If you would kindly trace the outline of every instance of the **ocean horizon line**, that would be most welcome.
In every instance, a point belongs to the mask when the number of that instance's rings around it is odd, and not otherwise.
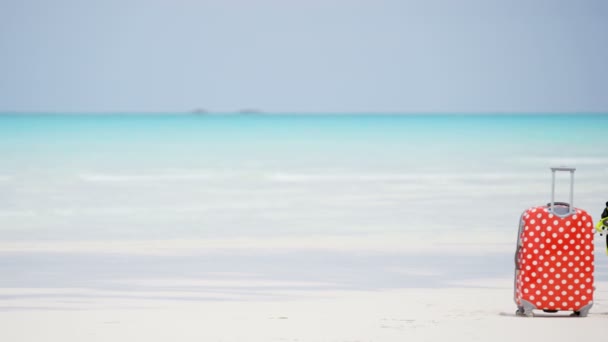
[[[56,111],[54,110],[44,111],[7,110],[9,111],[0,111],[0,116],[42,115],[55,116],[53,115],[61,116],[65,115],[76,116],[102,116],[106,115],[117,116],[150,116],[154,115],[163,116],[567,116],[578,115],[599,116],[608,115],[608,111],[542,111],[537,112],[533,111],[469,111],[455,111],[451,112],[437,111],[265,111],[261,110],[249,111],[119,111]]]

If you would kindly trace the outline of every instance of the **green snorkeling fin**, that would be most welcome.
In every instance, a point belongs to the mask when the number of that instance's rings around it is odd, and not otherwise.
[[[601,218],[598,222],[595,227],[597,232],[602,236],[602,235],[606,234],[606,241],[607,255],[608,253],[608,202],[606,202],[606,207],[602,213]]]

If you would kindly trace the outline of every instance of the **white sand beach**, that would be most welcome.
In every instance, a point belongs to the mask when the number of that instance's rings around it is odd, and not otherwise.
[[[511,341],[524,338],[570,341],[578,339],[602,339],[608,317],[608,282],[604,265],[603,240],[596,239],[597,262],[595,304],[587,318],[568,317],[568,312],[553,314],[538,312],[531,319],[514,315],[511,243],[497,243],[507,238],[500,234],[478,234],[475,244],[467,243],[467,234],[442,249],[442,239],[429,244],[426,235],[411,235],[344,239],[342,249],[338,248],[338,238],[325,237],[326,246],[312,239],[216,240],[117,242],[112,244],[76,242],[68,243],[18,243],[0,245],[6,263],[26,264],[46,281],[37,283],[31,274],[14,271],[12,276],[27,285],[0,288],[0,341],[7,341],[235,341],[329,341],[342,342],[365,341]],[[206,271],[195,276],[192,271],[200,268]],[[483,277],[488,274],[499,274],[501,277]],[[437,251],[443,251],[445,258],[439,258]]]
[[[70,294],[79,293],[86,296],[87,291],[74,290],[56,294],[51,301],[41,301],[34,296],[30,299],[14,300],[13,310],[5,306],[0,313],[0,340],[5,341],[225,341],[334,341],[338,342],[371,341],[511,341],[523,339],[561,341],[586,340],[603,340],[608,313],[608,282],[598,283],[595,304],[588,318],[572,318],[557,314],[540,314],[532,318],[515,317],[509,279],[478,281],[479,286],[432,289],[414,289],[371,291],[324,291],[320,292],[290,291],[290,300],[247,300],[223,301],[219,298],[206,300],[195,300],[185,297],[168,300],[137,298],[135,293],[118,293],[82,301],[71,299]],[[49,294],[48,289],[34,289],[29,294]],[[9,289],[3,289],[1,297],[10,297]],[[21,288],[12,294],[28,292]]]

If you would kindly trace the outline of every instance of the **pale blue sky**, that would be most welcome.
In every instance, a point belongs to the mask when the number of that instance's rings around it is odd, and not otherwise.
[[[516,111],[521,112],[608,111],[608,1],[482,0],[445,1],[403,0],[57,0],[0,0],[0,111],[187,111],[198,106],[213,111],[229,111],[244,108],[256,108],[272,112],[326,112],[371,111],[394,112],[436,111],[445,112]]]

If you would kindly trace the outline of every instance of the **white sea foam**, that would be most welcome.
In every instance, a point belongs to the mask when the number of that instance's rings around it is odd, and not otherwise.
[[[143,240],[132,241],[124,240],[102,241],[97,240],[77,241],[26,241],[0,242],[0,252],[78,253],[111,254],[115,253],[140,255],[198,255],[242,251],[269,253],[282,253],[298,251],[330,251],[382,253],[431,254],[438,252],[471,255],[511,252],[513,248],[513,234],[498,232],[462,232],[457,235],[448,235],[429,232],[400,234],[348,235],[349,236],[331,235],[280,237],[191,239]]]
[[[86,173],[78,175],[79,179],[89,182],[164,182],[208,180],[242,179],[267,180],[279,182],[407,182],[433,182],[437,181],[450,182],[473,182],[496,181],[500,182],[513,181],[534,181],[547,179],[545,174],[527,172],[477,173],[444,173],[438,172],[416,173],[371,173],[367,172],[353,173],[318,172],[287,172],[223,171],[204,171],[206,172],[160,173],[153,174],[147,173],[138,174],[104,173]]]
[[[20,210],[4,209],[0,209],[0,217],[10,218],[13,217],[19,218],[28,217],[33,217],[37,214],[36,211],[31,210],[27,209]],[[10,227],[4,227],[0,226],[0,229],[5,228],[12,228]]]
[[[477,173],[469,174],[447,173],[408,173],[376,174],[362,173],[358,174],[348,173],[339,174],[325,173],[288,173],[282,172],[268,175],[271,180],[282,182],[413,182],[458,181],[469,181],[473,182],[486,181],[504,181],[527,180],[535,180],[546,179],[537,173]]]
[[[123,173],[87,173],[78,175],[79,179],[89,182],[93,182],[110,183],[115,182],[126,183],[149,182],[170,182],[193,181],[204,181],[222,178],[226,178],[226,173],[191,172],[181,172],[177,173],[158,173],[154,174],[148,173],[135,174]]]
[[[186,287],[209,288],[221,287],[226,288],[249,288],[253,287],[260,288],[296,288],[300,287],[313,288],[323,288],[336,286],[337,284],[328,282],[294,281],[284,281],[257,279],[253,277],[246,277],[242,278],[222,279],[221,278],[207,279],[177,278],[136,278],[130,279],[128,278],[112,281],[113,284],[121,284],[142,287]]]
[[[534,165],[557,166],[574,166],[578,167],[585,166],[597,166],[608,165],[608,157],[574,157],[570,156],[534,157],[528,157],[523,156],[510,159],[517,163],[531,164]]]

